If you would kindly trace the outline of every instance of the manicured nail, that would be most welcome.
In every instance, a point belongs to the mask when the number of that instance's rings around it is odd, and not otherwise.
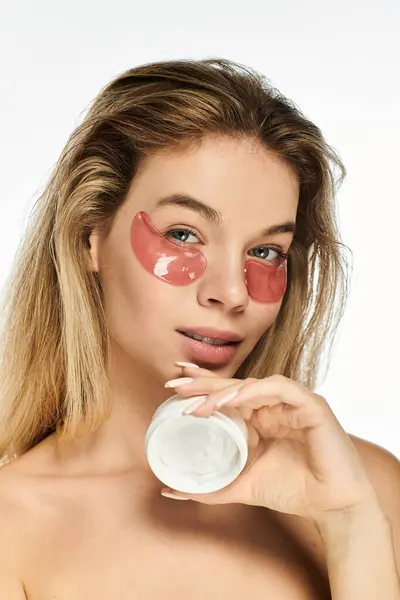
[[[199,398],[194,402],[186,407],[182,412],[182,414],[186,415],[190,414],[205,403],[207,400],[207,396],[203,396]]]
[[[199,366],[193,363],[180,361],[178,361],[174,363],[175,365],[184,367],[195,368],[200,368]]]
[[[189,500],[189,498],[185,498],[181,496],[174,494],[169,493],[167,492],[161,491],[161,495],[165,497],[180,500]]]
[[[165,388],[173,388],[178,387],[182,385],[188,384],[193,382],[194,380],[193,378],[185,377],[181,378],[175,379],[169,381],[165,383]]]
[[[221,398],[215,403],[215,407],[218,408],[219,408],[227,403],[231,400],[238,395],[238,390],[234,390],[229,393],[228,393]]]

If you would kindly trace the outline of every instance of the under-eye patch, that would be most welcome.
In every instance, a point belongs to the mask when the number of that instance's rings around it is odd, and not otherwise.
[[[177,245],[162,235],[153,224],[149,215],[145,211],[136,213],[131,226],[131,246],[137,258],[146,271],[157,278],[171,285],[179,286],[191,284],[203,275],[207,266],[207,260],[200,250]],[[247,259],[244,264],[244,277],[249,295],[254,301],[264,303],[272,303],[280,301],[286,291],[287,277],[286,259],[282,259],[274,265],[266,264],[254,259]]]

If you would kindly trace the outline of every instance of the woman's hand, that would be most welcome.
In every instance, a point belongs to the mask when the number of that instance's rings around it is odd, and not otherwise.
[[[275,375],[262,379],[247,378],[243,380],[222,378],[205,369],[184,366],[183,376],[194,378],[192,382],[180,385],[174,380],[171,385],[180,396],[208,395],[204,403],[191,414],[205,418],[218,409],[216,404],[225,399],[224,406],[237,407],[248,426],[250,439],[253,446],[253,456],[237,479],[221,490],[207,494],[193,494],[175,493],[179,497],[209,504],[240,503],[266,507],[280,512],[298,515],[310,519],[317,523],[341,512],[349,512],[370,504],[379,506],[377,494],[364,468],[356,449],[323,397],[310,391],[299,383],[281,375]]]

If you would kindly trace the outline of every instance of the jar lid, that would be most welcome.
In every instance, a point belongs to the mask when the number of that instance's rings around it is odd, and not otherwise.
[[[182,414],[183,409],[195,400],[194,397],[182,399],[177,394],[162,404],[156,412],[146,434],[145,442],[147,459],[153,472],[160,481],[173,489],[187,493],[209,493],[225,487],[235,479],[244,468],[248,458],[247,427],[239,412],[233,408],[225,408],[215,412],[210,417],[199,417]]]

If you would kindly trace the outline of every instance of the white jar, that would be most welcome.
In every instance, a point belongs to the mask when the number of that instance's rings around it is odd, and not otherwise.
[[[181,414],[184,408],[201,396],[182,398],[177,394],[162,403],[153,416],[145,438],[146,456],[152,471],[163,484],[175,490],[187,493],[208,493],[221,489],[235,480],[244,468],[248,458],[248,433],[246,423],[236,408],[222,407],[207,418]]]

